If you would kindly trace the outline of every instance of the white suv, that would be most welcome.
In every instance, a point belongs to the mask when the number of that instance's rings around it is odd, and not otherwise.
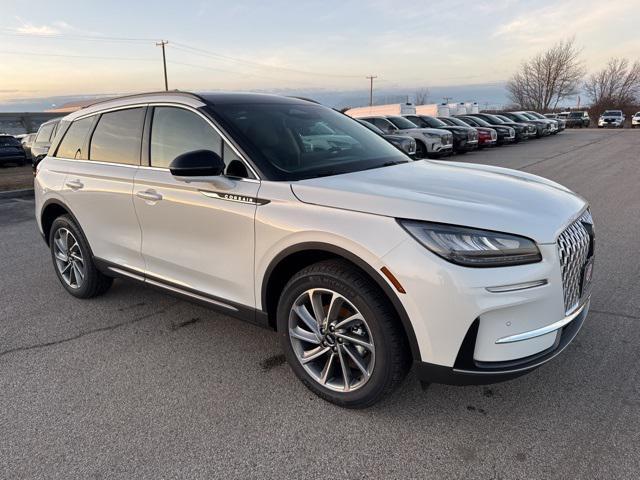
[[[345,407],[369,406],[398,385],[413,363],[422,381],[454,384],[491,383],[524,374],[559,354],[577,334],[588,311],[594,247],[593,221],[584,200],[561,185],[526,173],[481,165],[414,161],[354,119],[310,101],[260,94],[194,94],[169,92],[125,97],[96,104],[66,116],[47,157],[39,164],[35,182],[37,222],[51,253],[56,274],[67,292],[84,299],[106,292],[117,275],[139,281],[276,330],[293,371],[315,394]]]

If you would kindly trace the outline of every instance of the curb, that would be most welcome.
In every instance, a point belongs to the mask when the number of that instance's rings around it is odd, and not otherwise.
[[[24,189],[5,191],[0,191],[0,199],[15,198],[34,198],[34,189],[32,188],[30,189]]]

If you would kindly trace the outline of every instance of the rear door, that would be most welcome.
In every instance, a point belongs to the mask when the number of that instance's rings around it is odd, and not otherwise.
[[[63,190],[65,200],[78,221],[89,242],[95,257],[142,274],[145,265],[140,252],[141,244],[141,233],[132,200],[133,179],[139,166],[143,127],[146,107],[140,106],[110,111],[76,120],[70,126],[56,151],[56,156],[67,160],[68,167]]]
[[[198,292],[211,302],[233,310],[235,304],[254,307],[254,220],[260,183],[233,147],[224,141],[219,130],[200,112],[185,107],[165,105],[150,108],[149,120],[145,129],[147,165],[140,168],[136,176],[134,190],[134,202],[142,230],[142,251],[146,264],[147,281],[170,285],[184,292]],[[174,177],[168,168],[172,160],[180,154],[201,149],[212,150],[225,160],[225,175],[202,182],[195,177],[188,181]]]

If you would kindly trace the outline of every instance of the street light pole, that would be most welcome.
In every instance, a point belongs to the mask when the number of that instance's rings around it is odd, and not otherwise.
[[[370,91],[369,106],[372,106],[373,102],[373,80],[377,78],[377,76],[371,75],[365,77],[370,80]]]

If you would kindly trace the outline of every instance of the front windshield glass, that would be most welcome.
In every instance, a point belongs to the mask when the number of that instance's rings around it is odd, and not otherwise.
[[[398,128],[402,130],[420,128],[415,124],[406,118],[399,116],[389,116],[385,117]]]
[[[21,144],[19,140],[12,136],[0,136],[0,146],[20,146]]]
[[[536,120],[537,118],[530,114],[526,112],[522,112],[521,115],[525,117],[526,119],[531,120]]]
[[[364,120],[358,120],[358,122],[377,134],[380,135],[384,136],[385,135],[383,131],[381,130],[376,126]]]
[[[503,123],[503,121],[496,116],[494,115],[489,114],[485,114],[487,118],[493,122],[495,123],[493,124],[499,125]]]
[[[484,120],[478,117],[463,117],[463,120],[468,121],[468,122],[476,125],[477,126],[487,127],[491,128],[493,126]]]
[[[215,106],[214,111],[257,165],[272,180],[298,180],[358,171],[409,161],[409,158],[388,142],[355,120],[326,107],[314,104],[222,104]]]
[[[501,115],[493,115],[496,117],[502,121],[502,122],[511,123],[512,121],[512,120],[505,116]]]
[[[436,118],[428,116],[420,116],[419,118],[423,120],[429,127],[436,128],[446,127],[448,125],[447,124]]]
[[[457,118],[453,117],[448,117],[442,118],[441,116],[440,120],[450,125],[455,126],[469,127],[469,125],[463,121]]]
[[[542,119],[546,119],[546,117],[536,112],[526,112],[534,118]]]
[[[621,112],[619,111],[605,111],[603,115],[606,116],[621,116]]]
[[[569,114],[569,118],[581,118],[583,117],[583,113],[581,112],[573,112]]]

